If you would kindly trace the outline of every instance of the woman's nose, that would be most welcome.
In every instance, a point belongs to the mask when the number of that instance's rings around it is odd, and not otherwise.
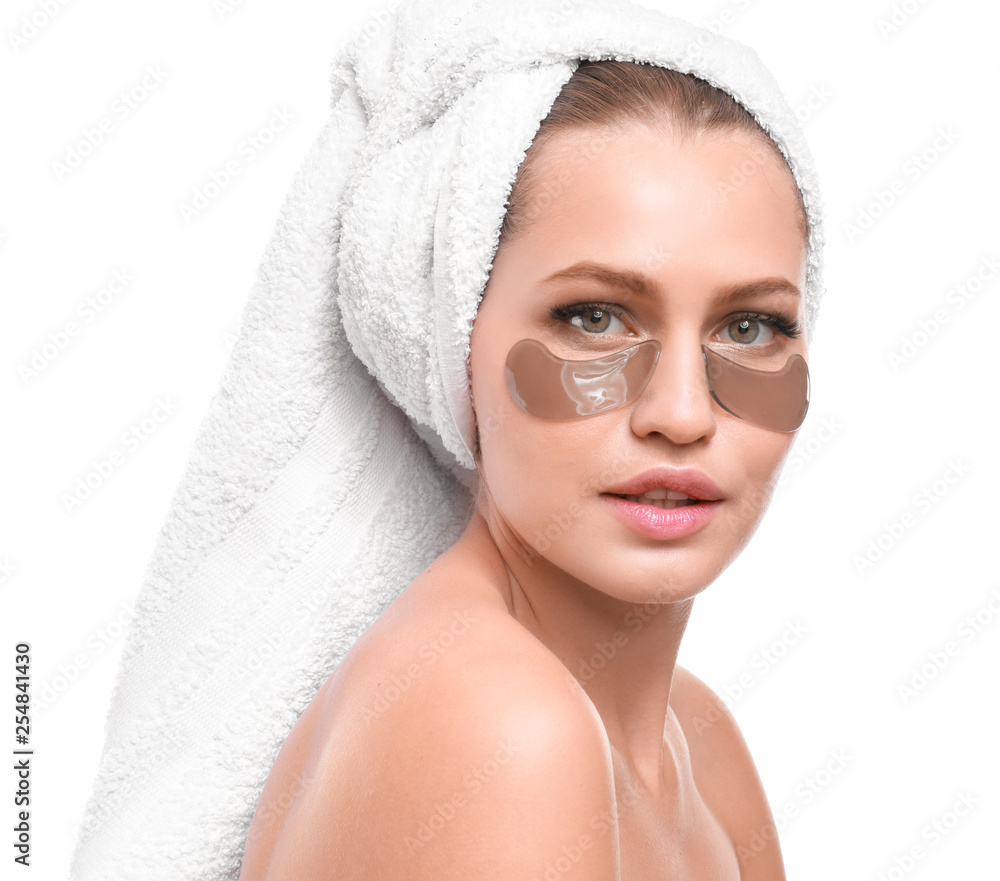
[[[657,431],[678,445],[713,436],[716,428],[716,417],[709,388],[704,358],[700,345],[693,343],[681,345],[664,343],[652,375],[631,409],[631,426],[636,435],[643,437]]]

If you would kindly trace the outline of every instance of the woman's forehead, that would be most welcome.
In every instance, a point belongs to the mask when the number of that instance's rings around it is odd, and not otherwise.
[[[731,137],[669,138],[637,127],[610,141],[598,139],[599,151],[584,152],[590,132],[570,132],[562,143],[550,142],[535,156],[524,233],[502,247],[496,264],[515,253],[522,268],[541,278],[584,259],[627,266],[651,275],[696,271],[790,277],[791,283],[804,285],[807,254],[794,179],[777,155],[753,138],[735,132]]]

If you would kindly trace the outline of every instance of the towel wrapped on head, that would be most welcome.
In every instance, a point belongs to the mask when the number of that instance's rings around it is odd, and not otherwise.
[[[72,881],[235,880],[255,806],[279,748],[299,715],[359,636],[398,594],[462,534],[473,511],[476,474],[471,452],[476,434],[468,371],[470,331],[488,278],[512,184],[540,123],[582,58],[646,62],[693,74],[728,92],[750,110],[784,154],[800,188],[810,223],[806,321],[811,334],[819,306],[822,232],[814,168],[794,115],[771,76],[751,48],[623,0],[405,0],[392,4],[343,48],[333,64],[332,113],[295,177],[257,274],[222,384],[204,419],[138,596],[112,696],[100,766],[73,858]]]

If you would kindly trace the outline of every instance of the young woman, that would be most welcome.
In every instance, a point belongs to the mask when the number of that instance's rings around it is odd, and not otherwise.
[[[782,859],[761,781],[733,717],[705,684],[675,663],[694,597],[716,579],[748,543],[762,517],[808,401],[806,297],[810,227],[800,189],[780,150],[741,103],[698,77],[647,64],[602,59],[582,63],[559,94],[519,170],[470,342],[471,393],[477,422],[475,458],[480,479],[475,510],[463,535],[406,588],[355,644],[301,716],[279,752],[261,796],[243,857],[241,881],[335,878],[377,879],[782,879]]]
[[[807,348],[821,296],[822,204],[800,125],[773,78],[750,48],[626,0],[392,0],[339,51],[331,72],[331,111],[293,182],[263,258],[224,374],[164,523],[122,652],[100,765],[73,859],[72,881],[264,881],[278,879],[771,879],[782,878],[782,862],[763,788],[736,723],[709,688],[675,663],[695,596],[717,578],[753,536],[808,404]]]

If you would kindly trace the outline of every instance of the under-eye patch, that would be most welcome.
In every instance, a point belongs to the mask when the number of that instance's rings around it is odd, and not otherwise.
[[[614,353],[588,360],[566,360],[555,355],[542,343],[533,339],[524,339],[515,344],[508,353],[505,372],[507,388],[515,402],[529,414],[550,420],[572,420],[598,415],[627,405],[636,400],[652,377],[662,349],[660,341],[649,339]],[[701,346],[709,390],[714,400],[725,410],[741,419],[764,428],[786,432],[797,431],[805,418],[809,400],[809,374],[805,359],[797,353],[789,355],[780,369],[762,370],[723,356],[707,346]]]

